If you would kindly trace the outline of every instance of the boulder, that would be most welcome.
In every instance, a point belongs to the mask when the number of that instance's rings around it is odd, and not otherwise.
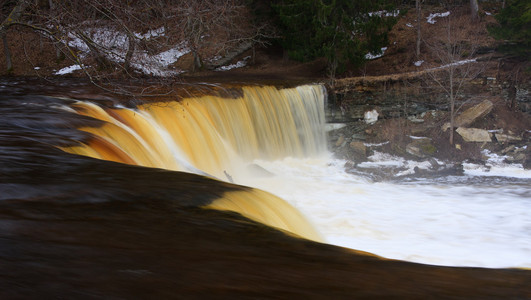
[[[366,145],[362,142],[358,141],[354,141],[350,143],[350,147],[356,156],[360,158],[366,158],[367,156],[367,149]]]
[[[437,148],[432,144],[430,139],[424,138],[426,139],[416,139],[414,140],[406,146],[406,152],[414,156],[421,158],[433,156],[436,152]]]
[[[364,114],[364,119],[367,124],[374,124],[378,119],[379,113],[377,112],[378,111],[374,109],[370,111],[366,111]]]
[[[508,134],[499,133],[495,133],[496,140],[501,143],[508,142],[515,142],[520,141],[523,139],[520,137]]]
[[[466,110],[455,118],[454,123],[454,127],[465,127],[471,124],[478,119],[485,117],[489,113],[490,113],[493,107],[493,103],[488,100],[484,100],[484,101]],[[450,123],[445,123],[442,127],[443,131],[445,131],[450,128]]]
[[[461,136],[465,142],[491,142],[491,136],[489,132],[487,130],[475,128],[470,128],[461,127],[457,128],[456,132],[461,135]]]

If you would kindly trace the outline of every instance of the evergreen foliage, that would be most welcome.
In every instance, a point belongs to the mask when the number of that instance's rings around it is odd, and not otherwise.
[[[520,56],[527,60],[529,60],[531,56],[531,1],[527,0],[507,0],[506,7],[496,16],[499,26],[495,26],[489,27],[489,31],[494,38],[506,40],[507,42],[500,50]]]
[[[331,75],[344,71],[347,64],[359,66],[364,62],[366,53],[379,53],[388,42],[387,33],[396,22],[396,18],[390,16],[393,8],[383,0],[283,0],[272,1],[271,7],[281,36],[281,44],[291,58],[301,61],[311,60],[320,57],[326,57]]]

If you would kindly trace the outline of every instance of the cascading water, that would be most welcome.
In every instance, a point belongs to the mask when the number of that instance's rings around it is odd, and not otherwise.
[[[444,184],[399,185],[388,183],[373,184],[362,178],[345,173],[342,168],[343,162],[330,158],[326,150],[324,127],[324,88],[316,85],[285,89],[277,89],[273,87],[243,87],[241,96],[229,99],[215,96],[190,98],[177,102],[147,103],[130,110],[122,107],[104,108],[89,102],[79,102],[71,107],[78,113],[104,121],[103,126],[80,128],[94,137],[79,146],[62,148],[69,152],[123,163],[190,172],[259,188],[281,196],[305,214],[330,243],[367,251],[388,257],[433,264],[502,267],[530,267],[531,247],[529,236],[531,204],[526,199],[530,192],[529,187],[520,183],[515,185],[468,187],[454,183]],[[278,198],[258,190],[249,192],[229,192],[208,207],[236,211],[259,221],[314,239],[319,239],[298,213]]]
[[[89,102],[80,102],[71,107],[80,114],[104,121],[102,127],[85,127],[80,129],[93,135],[89,143],[62,149],[68,152],[123,163],[195,173],[237,182],[255,172],[250,164],[253,159],[279,159],[287,156],[298,157],[312,156],[325,152],[324,117],[324,89],[320,86],[301,86],[296,88],[279,90],[273,87],[243,87],[241,97],[229,99],[213,96],[185,99],[178,102],[152,103],[141,105],[137,109],[113,108],[106,109]],[[263,223],[287,230],[311,239],[320,240],[319,236],[297,211],[283,201],[267,193],[256,190],[251,192],[232,192],[208,207],[236,211]]]
[[[137,109],[115,108],[104,109],[90,102],[80,102],[72,107],[79,113],[104,121],[104,125],[98,128],[86,127],[80,129],[95,135],[89,144],[64,149],[69,152],[124,163],[198,173],[202,172],[226,180],[226,174],[239,174],[252,159],[264,159],[273,160],[289,156],[294,157],[314,156],[326,151],[324,128],[323,88],[319,86],[301,86],[296,88],[279,90],[273,87],[243,87],[243,96],[233,99],[228,99],[212,96],[185,99],[178,102],[152,103],[141,105]]]

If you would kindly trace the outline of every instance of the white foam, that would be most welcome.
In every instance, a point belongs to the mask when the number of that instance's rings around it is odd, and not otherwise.
[[[531,267],[531,187],[523,185],[472,186],[458,185],[373,183],[343,171],[344,161],[322,157],[315,159],[301,159],[287,158],[281,161],[254,161],[260,166],[277,175],[272,177],[253,178],[248,176],[238,178],[236,182],[267,190],[285,199],[305,214],[323,235],[329,243],[370,252],[390,258],[440,265],[494,267]],[[389,165],[394,157],[378,154]],[[406,161],[398,159],[395,165],[405,165]]]

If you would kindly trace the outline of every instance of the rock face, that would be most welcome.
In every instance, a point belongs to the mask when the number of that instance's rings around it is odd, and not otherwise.
[[[458,133],[463,137],[464,141],[469,142],[491,142],[492,140],[490,134],[487,130],[475,128],[470,128],[460,127],[455,131]]]
[[[478,119],[485,117],[493,108],[493,104],[490,100],[486,100],[466,110],[455,118],[454,123],[455,121],[454,127],[465,127],[471,124]],[[450,127],[450,123],[445,123],[442,128],[445,132]]]

